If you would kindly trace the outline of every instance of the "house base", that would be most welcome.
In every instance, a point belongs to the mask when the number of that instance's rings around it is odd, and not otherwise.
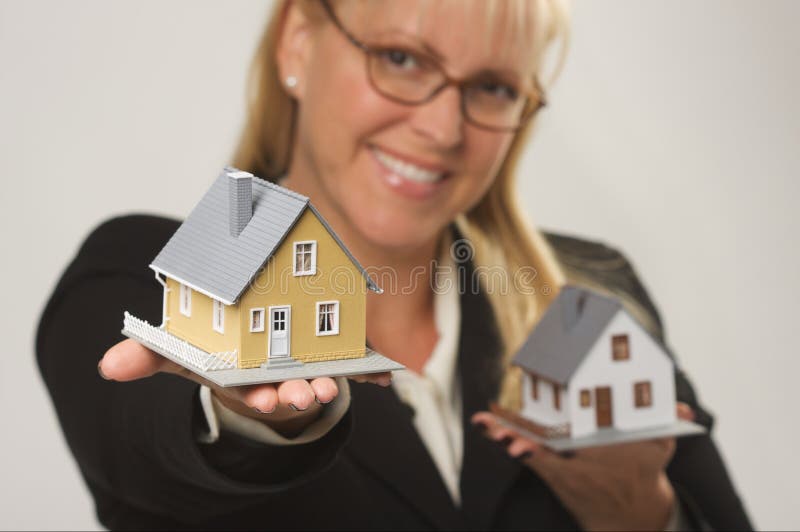
[[[548,440],[556,438],[568,438],[570,434],[569,424],[553,426],[547,426],[538,424],[510,410],[501,407],[496,403],[490,403],[490,410],[494,415],[499,417],[508,422],[515,427],[523,428],[528,432],[532,433],[541,438]]]
[[[683,420],[679,420],[669,425],[626,431],[613,428],[603,428],[592,434],[580,437],[560,436],[553,436],[553,431],[548,427],[542,427],[513,412],[492,404],[491,410],[498,418],[501,424],[517,431],[522,435],[540,443],[556,452],[571,451],[584,448],[634,442],[653,439],[687,436],[703,434],[707,432],[706,428],[696,423]]]
[[[341,360],[290,364],[277,364],[247,369],[232,368],[230,361],[235,358],[235,353],[214,354],[208,353],[160,328],[132,316],[126,312],[122,334],[126,336],[221,387],[237,386],[278,382],[295,379],[311,379],[320,377],[349,376],[394,371],[406,368],[402,365],[382,355],[367,347],[364,357]]]

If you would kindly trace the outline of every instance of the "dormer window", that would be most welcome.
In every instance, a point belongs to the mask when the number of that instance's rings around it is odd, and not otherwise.
[[[627,334],[613,335],[611,343],[612,353],[612,357],[614,361],[622,361],[630,359],[629,339]]]
[[[303,242],[294,242],[294,253],[293,272],[295,276],[304,275],[312,275],[316,274],[316,241],[305,241]]]

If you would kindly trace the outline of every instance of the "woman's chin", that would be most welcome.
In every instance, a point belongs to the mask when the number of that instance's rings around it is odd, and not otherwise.
[[[426,246],[431,240],[436,239],[441,231],[441,225],[435,225],[428,221],[424,223],[420,220],[414,220],[406,216],[400,217],[375,217],[360,220],[359,231],[374,247],[382,247],[388,250],[411,250]]]

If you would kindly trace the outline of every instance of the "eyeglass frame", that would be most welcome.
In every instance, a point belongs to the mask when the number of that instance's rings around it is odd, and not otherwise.
[[[462,115],[466,121],[475,126],[486,130],[498,132],[514,132],[520,129],[547,104],[545,93],[537,79],[533,77],[534,89],[527,91],[525,106],[529,108],[524,111],[517,125],[507,127],[489,126],[476,121],[467,113],[464,91],[466,85],[475,80],[471,79],[457,79],[448,75],[439,61],[432,57],[427,57],[436,67],[443,77],[443,82],[426,97],[419,101],[411,101],[405,100],[381,90],[374,81],[372,71],[369,64],[370,56],[377,54],[380,50],[359,40],[346,29],[330,4],[329,0],[320,0],[321,4],[333,23],[351,44],[365,53],[365,67],[370,84],[374,90],[391,101],[405,105],[421,105],[429,102],[435,98],[441,91],[450,86],[454,86],[458,89],[460,97],[460,108]],[[531,105],[532,95],[536,95],[537,105]]]

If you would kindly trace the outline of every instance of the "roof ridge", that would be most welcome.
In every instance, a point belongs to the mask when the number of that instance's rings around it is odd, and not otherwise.
[[[309,198],[306,196],[259,177],[253,175],[253,184],[256,184],[284,194],[294,199],[299,200],[305,202],[309,202]]]

